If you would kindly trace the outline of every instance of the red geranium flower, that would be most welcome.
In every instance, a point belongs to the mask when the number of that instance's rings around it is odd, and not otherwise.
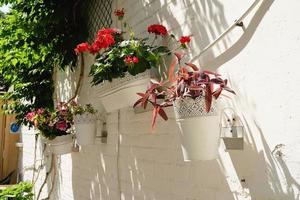
[[[134,63],[138,63],[139,61],[138,57],[134,56],[132,59],[133,64]]]
[[[95,43],[94,43],[90,46],[89,51],[91,54],[94,54],[99,52],[101,48]]]
[[[125,63],[127,64],[131,64],[133,61],[131,56],[126,56],[124,60]]]
[[[74,50],[76,54],[80,54],[82,52],[87,52],[89,49],[89,45],[86,41],[85,43],[78,44],[76,48]]]
[[[115,28],[102,28],[104,29],[100,29],[97,34],[97,38],[98,37],[102,35],[110,34],[114,34],[120,32],[120,30]]]
[[[125,14],[124,9],[124,8],[120,9],[116,9],[114,12],[114,15],[118,17],[119,20],[122,20]]]
[[[168,34],[166,27],[162,26],[164,25],[156,24],[152,24],[154,25],[150,25],[148,28],[148,32],[151,33],[153,33],[157,35],[161,35],[164,36]]]
[[[113,34],[116,34],[120,33],[120,30],[112,28],[110,28],[104,29],[106,28],[99,30],[97,34],[97,37],[94,43],[89,48],[89,52],[92,54],[98,53],[101,49],[110,47],[111,45],[115,44],[115,40]]]
[[[58,121],[55,125],[57,129],[59,129],[61,131],[66,131],[68,127],[66,122],[64,121]]]
[[[124,60],[125,64],[129,65],[132,64],[140,62],[139,61],[138,57],[134,56],[133,57],[129,55],[130,56],[126,56]]]
[[[102,34],[104,35],[99,35],[96,39],[95,43],[100,49],[103,48],[107,48],[112,45],[116,43],[115,42],[114,37],[110,34]]]
[[[189,43],[191,40],[191,36],[182,36],[179,40],[180,43],[183,44]]]

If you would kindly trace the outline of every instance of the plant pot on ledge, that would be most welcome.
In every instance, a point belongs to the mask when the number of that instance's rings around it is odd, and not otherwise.
[[[99,98],[104,107],[107,112],[112,112],[125,107],[131,107],[133,103],[137,100],[137,93],[146,89],[149,84],[151,77],[151,70],[147,70],[144,72],[133,76],[128,73],[122,78],[113,79],[112,82],[105,81],[98,86],[99,92]]]
[[[219,122],[220,118],[218,109],[214,100],[211,108],[208,114],[205,109],[205,101],[203,97],[198,97],[194,99],[190,98],[184,98],[176,99],[173,104],[176,120],[179,126],[180,132],[181,145],[183,156],[185,161],[204,160],[209,160],[216,159],[218,154],[218,148],[220,139],[219,134],[220,129],[219,126]]]
[[[96,121],[97,119],[95,114],[85,113],[81,115],[75,115],[74,118],[74,123],[76,135],[77,143],[82,146],[87,145],[91,145],[95,143],[96,131]]]
[[[57,136],[53,139],[52,140],[44,138],[44,142],[49,146],[50,150],[50,152],[56,155],[60,155],[67,154],[72,152],[73,141],[73,137],[72,134],[66,134],[68,135]]]

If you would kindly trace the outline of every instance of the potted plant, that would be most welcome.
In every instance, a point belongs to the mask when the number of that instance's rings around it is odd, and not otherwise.
[[[73,120],[73,116],[71,112],[70,113],[70,108],[68,104],[61,101],[54,110],[45,109],[41,108],[34,111],[29,112],[26,116],[26,120],[30,122],[38,130],[41,135],[44,142],[49,146],[52,153],[59,155],[69,153],[72,151],[73,139],[72,128]]]
[[[178,56],[179,69],[175,78],[171,73],[169,77],[169,81],[163,83],[153,80],[151,81],[151,85],[145,93],[137,93],[140,97],[134,105],[134,106],[141,106],[145,108],[150,104],[153,106],[152,128],[154,126],[157,116],[159,115],[166,121],[168,118],[164,110],[165,107],[173,106],[177,123],[178,123],[181,135],[181,145],[185,162],[186,161],[191,160],[209,160],[217,158],[217,151],[219,143],[219,122],[220,120],[218,107],[216,101],[224,90],[234,94],[234,91],[227,86],[227,80],[223,80],[219,74],[209,71],[202,70],[192,63],[187,63],[183,67],[180,62],[182,56]],[[175,66],[174,65],[170,68],[170,72],[174,71]]]
[[[72,103],[71,109],[74,117],[74,124],[77,143],[82,146],[87,145],[94,144],[95,140],[96,132],[96,123],[97,117],[96,115],[97,111],[93,108],[91,104],[87,104],[82,106],[76,103]]]
[[[167,41],[176,40],[174,36],[168,33],[167,28],[160,24],[153,24],[147,27],[149,34],[153,34],[153,41],[148,43],[148,38],[137,38],[131,28],[127,23],[122,21],[124,17],[124,9],[119,9],[114,12],[122,24],[122,29],[110,28],[104,28],[99,30],[95,40],[92,44],[88,44],[87,42],[79,44],[74,51],[78,54],[85,52],[96,55],[95,62],[91,67],[90,74],[92,77],[92,85],[99,85],[99,97],[107,112],[109,112],[132,105],[134,103],[137,91],[146,89],[151,77],[155,77],[155,73],[153,73],[161,63],[164,57],[171,54],[171,50],[166,45],[155,45],[156,41],[160,39]],[[118,100],[122,95],[122,101]],[[179,47],[184,47],[184,45],[179,45]]]

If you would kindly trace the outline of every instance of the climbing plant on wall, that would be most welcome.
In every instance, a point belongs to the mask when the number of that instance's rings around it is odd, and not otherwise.
[[[0,76],[4,85],[10,86],[10,90],[1,96],[10,104],[3,105],[6,112],[15,113],[19,123],[23,123],[24,117],[28,111],[43,107],[53,108],[52,94],[54,89],[52,77],[55,66],[63,69],[68,65],[73,66],[76,61],[76,57],[73,51],[75,46],[86,38],[86,29],[84,21],[84,15],[81,8],[83,0],[70,0],[66,1],[56,0],[0,0],[0,6],[6,4],[10,4],[11,10],[4,18],[0,19]]]

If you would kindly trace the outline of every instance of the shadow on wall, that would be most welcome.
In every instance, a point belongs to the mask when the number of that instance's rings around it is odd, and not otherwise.
[[[214,70],[215,70],[223,64],[234,58],[236,56],[243,50],[250,41],[260,23],[268,10],[271,6],[273,4],[274,0],[263,0],[260,6],[256,12],[255,13],[247,27],[243,29],[243,33],[241,37],[233,44],[228,48],[220,55],[204,62]],[[197,56],[193,59],[197,59],[198,57]]]
[[[277,149],[271,150],[264,136],[263,130],[260,127],[259,123],[251,113],[256,110],[256,105],[247,94],[235,89],[237,94],[242,94],[239,96],[243,96],[243,99],[236,98],[236,100],[233,105],[234,109],[239,111],[243,109],[242,120],[245,127],[244,146],[244,151],[228,151],[230,156],[231,161],[236,173],[240,180],[244,180],[241,183],[242,187],[249,190],[248,193],[252,198],[259,199],[290,200],[299,200],[300,190],[300,185],[292,176],[288,168],[283,159],[284,154],[282,154],[281,149]],[[233,88],[238,88],[238,86],[232,81],[230,81]]]
[[[118,186],[116,164],[116,157],[111,155],[104,154],[103,152],[106,148],[105,145],[95,144],[97,145],[91,145],[86,147],[82,147],[81,152],[72,154],[72,176],[73,198],[74,200],[91,199],[91,200],[98,199],[118,199]]]
[[[157,0],[153,1],[144,0],[140,1],[134,1],[130,2],[125,0],[118,6],[123,7],[128,11],[132,11],[132,13],[129,12],[125,15],[129,15],[125,20],[131,24],[135,30],[138,36],[142,35],[149,36],[146,30],[149,24],[160,23],[166,26],[168,30],[178,38],[183,35],[192,35],[194,40],[191,44],[192,46],[187,51],[186,59],[191,61],[192,57],[189,55],[196,55],[214,39],[218,37],[228,26],[228,24],[225,18],[223,5],[220,0],[203,0],[199,1],[187,0],[180,1],[176,0],[165,0],[161,1]],[[222,46],[224,48],[228,47],[229,38],[226,38],[220,42],[218,47]],[[212,59],[215,57],[213,51],[208,51],[205,59]],[[200,64],[201,59],[195,60],[195,64]],[[143,17],[136,17],[141,16]]]

